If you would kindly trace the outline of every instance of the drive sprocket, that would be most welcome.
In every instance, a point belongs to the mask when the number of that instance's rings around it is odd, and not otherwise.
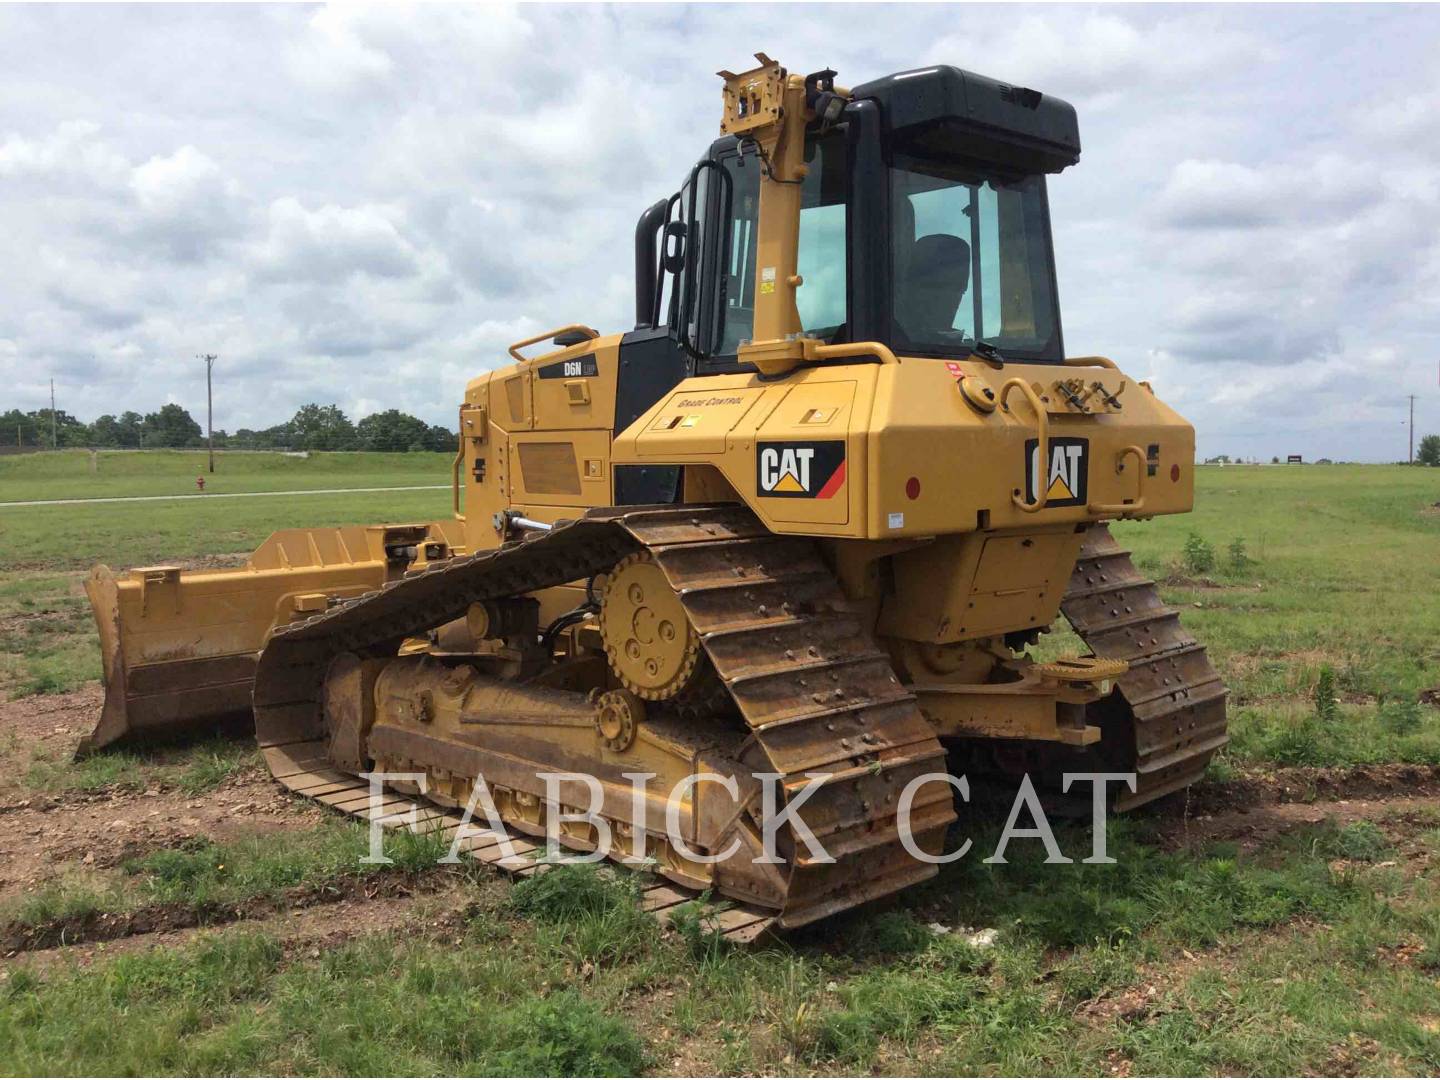
[[[600,631],[611,670],[625,688],[643,700],[662,702],[683,697],[709,675],[700,637],[688,619],[683,604],[649,551],[639,551],[625,557],[605,576],[599,619]]]

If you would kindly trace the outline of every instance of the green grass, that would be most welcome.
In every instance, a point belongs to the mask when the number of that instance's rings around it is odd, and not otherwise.
[[[25,788],[36,794],[63,794],[69,792],[96,792],[105,790],[140,791],[152,788],[173,788],[189,795],[200,795],[214,790],[243,769],[261,766],[258,753],[251,738],[232,739],[217,737],[186,745],[142,750],[118,750],[74,760],[65,745],[34,755],[24,777]]]
[[[1181,610],[1183,622],[1206,644],[1231,689],[1231,757],[1240,762],[1318,765],[1402,761],[1440,764],[1440,709],[1415,704],[1422,691],[1440,687],[1440,533],[1440,470],[1394,466],[1211,467],[1198,468],[1196,506],[1193,514],[1115,525],[1116,538],[1133,549],[1139,569],[1160,581],[1162,598]],[[1317,722],[1311,694],[1324,666],[1335,671],[1340,701],[1338,722]],[[1184,549],[1191,535],[1201,537],[1216,553],[1216,566],[1199,581],[1184,568]],[[1234,567],[1227,552],[1236,539],[1243,541],[1247,562]],[[1048,651],[1075,647],[1067,633],[1045,644]]]
[[[514,959],[487,950],[481,933],[471,933],[463,948],[444,951],[392,937],[361,941],[311,960],[288,961],[278,942],[260,934],[231,934],[186,949],[121,957],[92,976],[13,980],[0,1005],[0,1066],[11,1072],[48,1073],[290,1074],[631,1075],[647,1064],[643,1042],[629,1024],[570,989],[539,995],[534,982],[519,973]]]
[[[511,907],[521,915],[531,917],[546,927],[540,932],[541,941],[576,965],[615,964],[644,955],[653,941],[658,928],[654,919],[639,907],[641,877],[612,867],[594,868],[587,865],[561,866],[518,882],[511,893]]]
[[[1433,1073],[1440,1065],[1440,898],[1427,877],[1409,878],[1383,863],[1396,843],[1414,843],[1386,824],[1307,827],[1249,856],[1218,847],[1190,856],[1158,851],[1134,830],[1113,839],[1116,866],[1041,868],[1041,853],[1016,844],[1010,865],[985,867],[970,859],[889,910],[852,914],[779,947],[699,949],[635,911],[631,875],[582,867],[556,870],[506,890],[478,893],[462,927],[398,929],[322,950],[294,949],[238,928],[178,949],[123,956],[91,968],[15,969],[0,991],[0,1072],[605,1075],[643,1070],[734,1073],[1109,1073],[1121,1061],[1137,1074],[1378,1072]],[[215,854],[196,851],[193,861],[148,862],[146,871],[177,891],[203,885]],[[988,949],[927,927],[997,926],[1002,936]],[[1086,845],[1082,831],[1061,833],[1065,850]],[[291,880],[257,867],[258,878],[271,885]]]
[[[204,450],[136,451],[72,451],[0,456],[0,502],[69,498],[103,498],[123,495],[196,495],[195,478],[204,475],[207,493],[397,486],[450,483],[450,455],[438,453],[312,453],[307,456],[267,452],[216,453],[216,472],[207,473],[207,456]]]
[[[448,845],[438,833],[420,834],[398,831],[385,835],[384,850],[391,864],[363,862],[369,850],[368,827],[336,816],[311,829],[287,831],[282,837],[268,834],[241,837],[222,843],[199,840],[129,858],[113,869],[64,875],[0,907],[0,923],[36,928],[95,913],[126,914],[157,906],[191,912],[202,921],[225,917],[250,901],[276,902],[294,890],[320,894],[361,878],[432,874],[465,877],[474,871],[473,863],[441,868],[437,861],[448,852]]]
[[[1197,470],[1197,510],[1189,515],[1115,526],[1143,570],[1160,580],[1163,598],[1181,608],[1186,623],[1207,645],[1232,690],[1232,761],[1283,764],[1353,764],[1395,761],[1440,763],[1440,710],[1416,703],[1422,691],[1440,686],[1440,604],[1427,603],[1440,579],[1440,514],[1429,510],[1440,498],[1440,471],[1381,466],[1232,467]],[[249,551],[278,527],[437,519],[448,514],[448,495],[437,491],[12,510],[0,518],[0,691],[15,695],[69,690],[99,675],[93,629],[80,585],[83,570],[98,560],[116,567]],[[305,488],[333,483],[428,482],[444,455],[333,454],[303,460],[274,455],[235,455],[235,482],[271,489],[282,476]],[[153,458],[174,480],[194,465],[190,454],[114,454],[115,493],[131,493],[152,481],[132,473]],[[1317,723],[1309,701],[1322,665],[1334,669],[1340,693],[1339,722]],[[88,469],[88,453],[0,459],[0,469]],[[1184,548],[1194,535],[1216,552],[1216,566],[1199,581],[1184,570]],[[1076,648],[1074,636],[1060,632],[1044,643],[1047,653]],[[1236,540],[1243,542],[1245,561],[1237,565],[1229,555]]]
[[[1141,819],[1112,827],[1113,866],[1044,866],[1035,841],[1015,841],[1003,866],[982,864],[994,833],[971,813],[974,852],[884,909],[852,913],[758,951],[725,946],[695,917],[666,932],[634,905],[635,876],[562,868],[505,889],[478,890],[463,926],[424,922],[313,951],[235,927],[186,946],[40,970],[12,960],[0,988],[0,1072],[213,1074],[504,1073],[884,1073],[1433,1074],[1440,1070],[1440,896],[1430,854],[1440,842],[1440,816],[1420,810],[1300,827],[1249,848],[1162,849]],[[1440,685],[1440,515],[1424,512],[1440,498],[1440,472],[1384,467],[1201,468],[1196,514],[1116,528],[1211,651],[1234,691],[1232,750],[1215,773],[1289,764],[1440,760],[1440,710],[1417,702],[1421,691]],[[0,517],[0,634],[0,679],[76,685],[91,632],[74,583],[92,557],[122,565],[248,549],[276,526],[445,516],[449,495],[439,492],[196,503],[42,509]],[[362,833],[335,821],[320,829],[146,854],[111,869],[59,878],[7,914],[35,925],[160,904],[221,906],[338,887],[362,874],[433,874],[434,838],[397,838],[392,869],[361,868]],[[176,752],[37,760],[14,783],[75,790],[168,786],[200,793],[254,759],[214,744]],[[1182,563],[1192,533],[1212,549],[1217,563],[1198,580]],[[1314,689],[1324,667],[1333,670],[1337,708],[1317,711]],[[1078,859],[1090,851],[1085,829],[1059,829],[1062,848]],[[968,942],[965,927],[1000,931],[989,949]],[[1247,561],[1229,558],[1239,538]]]
[[[450,516],[450,496],[446,491],[401,491],[246,499],[13,508],[0,513],[0,693],[11,697],[68,691],[101,676],[95,632],[82,585],[87,569],[99,561],[118,568],[249,552],[279,528],[439,520]],[[316,454],[307,460],[272,454],[245,454],[225,460],[227,490],[272,490],[446,483],[449,461],[436,454]],[[65,484],[88,482],[88,452],[0,457],[0,501],[78,493]],[[102,470],[111,469],[105,491],[80,490],[77,495],[146,493],[194,475],[194,452],[101,454]]]
[[[118,568],[218,554],[248,553],[274,531],[284,528],[433,520],[450,516],[450,494],[446,491],[400,491],[225,500],[17,508],[0,514],[0,548],[4,553],[0,571],[8,579],[14,571],[86,570],[97,561]]]

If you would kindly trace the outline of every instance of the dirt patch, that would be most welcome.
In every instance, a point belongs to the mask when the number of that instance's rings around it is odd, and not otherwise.
[[[326,813],[318,804],[305,803],[283,793],[267,775],[230,780],[216,790],[197,797],[151,789],[143,793],[98,793],[63,802],[42,800],[30,806],[18,805],[0,816],[0,899],[22,893],[61,873],[68,867],[114,865],[124,853],[142,853],[201,839],[222,842],[249,835],[316,826]]]
[[[97,683],[70,694],[28,697],[0,705],[0,900],[21,894],[69,869],[113,865],[122,853],[142,853],[200,838],[221,842],[241,836],[316,825],[325,815],[324,807],[287,795],[260,766],[237,772],[214,790],[197,796],[164,789],[51,792],[29,790],[24,776],[37,756],[62,761],[97,720],[103,697]]]
[[[67,613],[54,609],[45,609],[26,612],[0,615],[0,634],[25,633],[34,623],[52,621],[67,617]]]
[[[1221,782],[1202,782],[1186,793],[1180,793],[1156,806],[1160,813],[1171,815],[1221,813],[1232,810],[1284,803],[1304,803],[1356,799],[1410,798],[1419,796],[1440,797],[1440,766],[1396,763],[1347,767],[1293,767],[1254,771],[1232,780]]]
[[[97,721],[104,696],[97,683],[72,693],[35,696],[0,705],[0,900],[17,898],[63,876],[93,874],[129,859],[199,841],[222,843],[248,836],[312,829],[334,815],[323,806],[284,792],[259,764],[230,776],[214,790],[195,796],[161,786],[140,790],[116,787],[95,791],[34,791],[25,777],[36,758],[62,762]],[[278,932],[310,948],[410,923],[438,908],[460,909],[498,883],[458,883],[452,870],[434,869],[415,876],[388,872],[272,894],[233,904],[154,904],[130,912],[88,913],[29,927],[14,923],[0,927],[0,952],[27,964],[82,963],[125,950],[178,944],[208,929],[241,924]]]
[[[1386,799],[1340,799],[1310,802],[1284,802],[1252,806],[1239,805],[1225,811],[1193,813],[1180,819],[1169,817],[1156,821],[1156,835],[1164,847],[1198,846],[1219,841],[1235,843],[1242,852],[1251,853],[1294,831],[1318,825],[1329,819],[1339,825],[1362,820],[1377,823],[1402,850],[1401,855],[1421,866],[1429,864],[1428,847],[1417,838],[1440,823],[1440,794]]]
[[[1227,585],[1205,577],[1193,577],[1177,572],[1166,575],[1157,583],[1166,589],[1181,589],[1192,592],[1209,593],[1248,591],[1256,591],[1260,586],[1236,585]]]
[[[0,981],[6,977],[10,969],[21,966],[37,973],[61,966],[87,968],[116,956],[162,948],[182,947],[203,935],[243,929],[273,936],[294,956],[316,959],[325,951],[364,936],[403,930],[439,937],[461,929],[467,914],[494,883],[444,885],[430,891],[406,894],[342,897],[329,904],[270,911],[266,916],[224,926],[184,927],[102,940],[97,939],[16,953],[0,958]]]
[[[225,924],[264,917],[291,908],[311,909],[350,899],[372,900],[381,897],[411,897],[442,891],[454,884],[455,873],[433,870],[419,875],[379,873],[365,878],[343,878],[323,886],[292,889],[231,904],[199,904],[173,903],[150,905],[126,912],[89,912],[33,925],[14,923],[0,927],[0,947],[7,955],[77,943],[107,941],[121,938]]]
[[[69,693],[31,696],[10,701],[0,701],[0,777],[7,781],[23,773],[37,750],[73,751],[80,738],[92,730],[98,718],[104,694],[98,682]]]
[[[1223,667],[1228,681],[1233,682],[1254,678],[1266,665],[1276,665],[1292,673],[1311,671],[1319,671],[1323,666],[1338,671],[1345,667],[1347,660],[1345,656],[1319,649],[1308,649],[1269,654],[1261,653],[1235,653],[1224,658]],[[1303,685],[1297,682],[1294,686],[1297,701],[1306,698],[1308,683]],[[1373,695],[1341,690],[1342,695],[1349,694],[1355,698],[1369,702],[1374,700]],[[1265,698],[1270,701],[1285,701],[1287,696],[1271,694]]]
[[[96,683],[73,693],[0,702],[0,766],[7,781],[0,793],[0,899],[19,896],[63,875],[104,869],[152,852],[202,840],[221,843],[243,837],[314,828],[332,815],[324,806],[285,793],[259,765],[241,770],[210,792],[194,796],[170,789],[34,792],[23,781],[36,756],[62,761],[97,720],[104,695]],[[460,908],[486,886],[456,884],[454,874],[439,870],[412,877],[384,874],[282,893],[230,905],[156,904],[128,913],[94,913],[33,927],[11,925],[0,929],[0,950],[28,964],[85,963],[122,951],[181,943],[212,928],[242,924],[273,932],[308,949],[411,923],[437,906]]]

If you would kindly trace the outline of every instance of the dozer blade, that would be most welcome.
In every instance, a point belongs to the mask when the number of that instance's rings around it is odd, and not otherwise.
[[[186,571],[176,566],[138,567],[119,577],[104,565],[95,566],[85,584],[100,638],[105,698],[99,723],[76,751],[81,756],[123,739],[164,737],[210,729],[229,722],[249,723],[254,672],[258,654],[274,628],[340,600],[376,589],[405,570],[418,544],[439,542],[447,553],[443,525],[405,525],[282,530],[273,534],[238,569]]]

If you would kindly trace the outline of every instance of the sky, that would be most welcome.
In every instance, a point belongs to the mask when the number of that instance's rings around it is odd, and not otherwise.
[[[204,352],[216,353],[215,427],[229,430],[278,424],[304,402],[337,403],[354,418],[394,406],[450,427],[467,378],[506,362],[509,342],[578,321],[611,333],[633,324],[633,230],[640,211],[676,188],[719,129],[721,68],[743,70],[760,49],[797,71],[837,68],[841,85],[942,62],[1064,97],[1079,109],[1082,161],[1050,181],[1066,351],[1110,356],[1195,423],[1200,455],[1395,460],[1407,455],[1408,394],[1416,395],[1416,437],[1440,426],[1440,7],[1378,6],[650,6],[418,7],[0,6],[0,411],[46,407],[53,377],[59,407],[81,418],[175,402],[204,418]]]

